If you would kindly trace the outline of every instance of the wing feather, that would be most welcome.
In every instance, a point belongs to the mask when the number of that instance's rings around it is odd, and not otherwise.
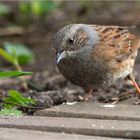
[[[107,58],[111,59],[113,58],[120,62],[127,59],[129,57],[135,54],[135,53],[138,49],[140,46],[140,39],[138,38],[134,35],[130,33],[129,28],[130,27],[114,26],[110,26],[94,25],[90,25],[98,32],[100,40],[98,46],[99,44],[99,48],[101,47],[102,52],[100,52],[100,54],[105,53],[106,53],[107,56],[108,54]],[[103,54],[104,58],[106,56]],[[97,50],[99,50],[98,48]]]

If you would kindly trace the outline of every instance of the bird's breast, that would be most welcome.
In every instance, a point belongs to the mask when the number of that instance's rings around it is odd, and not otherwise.
[[[101,63],[95,61],[90,59],[87,58],[89,57],[82,57],[76,56],[74,57],[70,57],[63,60],[58,64],[58,67],[60,71],[64,76],[67,79],[71,82],[82,87],[94,86],[92,87],[97,88],[102,88],[103,86],[107,86],[110,78],[109,79],[108,72],[109,72],[108,67],[101,62]]]

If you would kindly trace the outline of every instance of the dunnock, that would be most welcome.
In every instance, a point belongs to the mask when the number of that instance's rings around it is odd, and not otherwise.
[[[140,94],[140,89],[134,79],[132,73],[136,56],[137,56],[138,49],[140,46],[140,39],[135,36],[129,32],[128,27],[114,26],[91,25],[81,24],[71,24],[64,27],[57,32],[54,38],[53,42],[53,46],[56,51],[56,59],[57,65],[60,71],[64,76],[67,79],[73,83],[84,88],[84,89],[88,91],[87,97],[86,95],[84,99],[87,100],[93,91],[93,89],[103,89],[108,87],[112,85],[120,79],[127,77],[131,80]]]

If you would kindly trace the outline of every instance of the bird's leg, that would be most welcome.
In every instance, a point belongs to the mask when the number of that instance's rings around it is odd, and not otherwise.
[[[92,97],[93,89],[92,87],[87,94],[83,97],[83,101],[90,101],[88,100]]]
[[[130,79],[137,90],[140,96],[140,88],[136,82],[133,75],[131,74],[128,75],[129,81]],[[137,105],[140,104],[140,99],[133,104]]]
[[[140,95],[140,88],[136,82],[134,76],[131,74],[128,75],[129,80],[131,80],[134,86],[137,90]]]

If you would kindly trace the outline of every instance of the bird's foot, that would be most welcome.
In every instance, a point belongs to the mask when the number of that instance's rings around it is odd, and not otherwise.
[[[86,101],[86,102],[90,100],[91,98],[92,100],[93,94],[92,96],[93,90],[94,89],[91,89],[88,94],[87,94],[83,97],[81,96],[79,97],[80,101]]]
[[[88,102],[93,96],[88,94],[88,95],[83,96],[79,96],[79,100],[81,101],[85,101]]]
[[[133,74],[129,74],[128,77],[132,82],[138,93],[140,94],[140,88],[137,82],[136,82],[134,77]]]
[[[88,94],[83,97],[83,101],[87,101],[86,102],[90,100],[91,98],[92,100],[93,95],[92,94]]]

